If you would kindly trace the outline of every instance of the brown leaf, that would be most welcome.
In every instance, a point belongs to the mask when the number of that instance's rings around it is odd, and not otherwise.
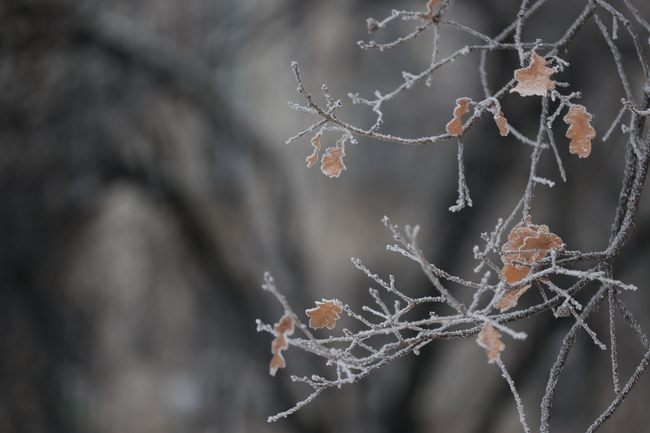
[[[565,136],[571,139],[570,148],[570,152],[577,155],[581,158],[589,156],[591,149],[591,141],[596,135],[594,128],[589,124],[593,117],[587,110],[584,106],[576,104],[571,107],[563,120],[570,126]]]
[[[322,161],[321,171],[330,177],[338,177],[342,171],[347,169],[343,163],[342,159],[345,154],[345,148],[344,144],[348,137],[347,135],[343,135],[343,137],[336,143],[336,147],[331,147],[326,150],[326,154],[322,156]]]
[[[496,123],[501,135],[503,136],[507,136],[509,132],[509,128],[508,128],[506,119],[501,111],[497,111],[495,115],[494,114],[494,119]]]
[[[501,335],[490,322],[485,322],[485,324],[478,336],[478,344],[482,347],[486,349],[489,363],[493,363],[500,358],[500,352],[505,349],[505,344],[500,339]]]
[[[446,125],[446,129],[448,133],[452,135],[457,136],[461,134],[463,125],[462,123],[461,116],[469,111],[469,104],[472,100],[469,98],[460,98],[456,100],[456,106],[454,112],[454,118]]]
[[[564,245],[560,237],[550,232],[548,226],[544,225],[536,225],[531,223],[530,216],[526,220],[518,224],[513,228],[508,237],[508,242],[503,246],[501,258],[504,264],[502,273],[509,284],[515,284],[527,277],[530,272],[530,266],[540,261],[547,256],[550,249],[562,249]]]
[[[306,314],[310,316],[309,326],[314,329],[319,329],[325,327],[329,329],[334,329],[336,320],[339,319],[338,313],[342,312],[342,308],[336,304],[337,300],[327,300],[323,299],[322,302],[316,302],[318,307],[306,310]]]
[[[311,139],[311,143],[314,148],[313,153],[306,159],[307,163],[307,167],[310,167],[317,163],[320,149],[321,145],[320,141],[322,137],[322,131],[320,131]]]
[[[275,325],[275,330],[280,333],[282,333],[288,335],[292,335],[294,331],[294,326],[293,321],[290,317],[285,315],[278,324]]]
[[[507,310],[516,306],[517,302],[521,295],[522,295],[532,286],[529,284],[513,290],[508,291],[495,307],[503,311]],[[504,275],[506,273],[504,270]],[[522,279],[526,277],[524,276]]]
[[[516,87],[510,90],[510,92],[518,92],[522,96],[528,96],[533,95],[546,96],[547,90],[551,90],[555,89],[555,83],[548,77],[554,73],[553,69],[549,68],[545,59],[534,52],[531,63],[528,67],[516,70],[514,74],[516,78],[519,82]]]
[[[294,326],[293,321],[290,316],[285,315],[275,326],[275,330],[279,333],[272,343],[272,349],[273,357],[270,366],[270,375],[274,376],[279,368],[284,368],[286,364],[281,352],[288,347],[288,343],[286,336],[294,334]]]
[[[513,285],[522,280],[528,276],[530,272],[530,267],[523,265],[508,263],[503,266],[502,272],[508,283]]]

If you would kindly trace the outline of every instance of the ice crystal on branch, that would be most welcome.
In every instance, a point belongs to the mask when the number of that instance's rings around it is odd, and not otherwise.
[[[289,415],[315,399],[323,390],[357,382],[380,368],[439,339],[472,338],[487,351],[488,362],[498,365],[514,397],[523,431],[529,432],[521,399],[500,355],[506,349],[502,338],[524,339],[526,334],[516,331],[518,322],[542,313],[573,321],[551,369],[541,407],[540,432],[549,433],[551,408],[558,381],[578,332],[585,332],[598,348],[610,351],[614,396],[610,406],[588,428],[593,432],[613,413],[650,363],[650,344],[645,333],[620,296],[623,291],[637,289],[614,278],[614,265],[634,223],[650,163],[650,141],[644,133],[646,116],[650,114],[650,77],[635,96],[627,71],[635,61],[623,62],[619,44],[623,28],[632,41],[637,58],[635,76],[650,76],[644,52],[650,24],[628,0],[619,8],[607,0],[585,1],[576,19],[548,40],[524,40],[532,28],[528,22],[544,15],[538,11],[554,5],[544,0],[534,2],[522,1],[514,19],[495,34],[484,34],[446,16],[454,1],[423,1],[426,11],[393,10],[384,20],[367,19],[368,32],[376,34],[400,20],[415,24],[412,30],[388,42],[362,41],[358,45],[365,50],[389,50],[431,32],[431,61],[419,71],[402,72],[394,88],[378,90],[368,96],[350,92],[351,103],[365,106],[376,116],[370,127],[361,127],[338,116],[342,101],[331,96],[326,85],[321,88],[326,103],[318,103],[305,88],[297,63],[291,63],[303,105],[291,103],[292,108],[315,117],[312,125],[290,138],[288,143],[310,135],[313,152],[307,159],[308,167],[317,164],[324,132],[333,132],[342,138],[323,152],[321,171],[330,177],[338,177],[344,169],[345,142],[356,143],[358,137],[406,145],[434,145],[451,140],[457,144],[458,200],[449,210],[456,212],[471,204],[465,172],[465,149],[478,144],[466,135],[485,115],[491,116],[502,136],[529,150],[528,174],[520,179],[521,195],[510,213],[497,221],[492,232],[481,235],[486,245],[474,247],[477,281],[453,275],[428,260],[417,242],[418,226],[400,229],[385,217],[384,222],[396,243],[387,248],[413,261],[431,285],[432,295],[416,297],[401,289],[392,276],[384,280],[354,258],[353,265],[373,281],[367,304],[358,312],[339,300],[317,302],[317,307],[307,310],[311,326],[327,336],[316,338],[293,310],[268,273],[263,287],[274,295],[284,310],[283,319],[274,327],[258,321],[258,330],[273,333],[271,375],[285,364],[281,352],[291,345],[322,358],[333,374],[327,378],[313,375],[293,376],[293,380],[309,385],[313,392],[293,407],[268,419],[272,422]],[[536,188],[555,186],[557,172],[563,182],[572,174],[565,172],[555,138],[559,130],[571,139],[570,150],[582,158],[589,155],[595,132],[591,125],[592,115],[581,105],[574,103],[581,93],[563,91],[569,83],[556,82],[549,77],[571,66],[562,57],[588,22],[593,22],[603,39],[589,43],[601,43],[611,55],[619,75],[624,105],[610,126],[606,138],[620,125],[628,141],[617,150],[627,157],[620,198],[604,250],[583,252],[568,250],[562,240],[545,225],[533,224],[531,217]],[[451,121],[420,137],[395,136],[384,130],[384,107],[419,83],[433,85],[440,69],[457,67],[457,59],[472,56],[479,57],[476,72],[484,97],[458,97]],[[622,331],[614,326],[614,315],[618,313],[647,351],[627,383],[621,383],[618,370],[617,335]],[[498,89],[488,73],[487,60],[496,52],[512,52],[518,56],[522,68],[507,72],[508,79]],[[501,100],[512,91],[523,96],[537,96],[539,117],[522,121],[510,115],[511,104],[502,112]],[[441,56],[442,29],[453,29],[473,38],[474,42]],[[609,346],[587,323],[604,302],[609,307]],[[542,156],[552,153],[558,169],[552,174],[540,174]],[[340,314],[346,314],[355,327],[333,330]],[[482,139],[478,145],[502,153],[501,144]],[[570,126],[558,125],[561,113],[568,107],[564,120]],[[527,306],[518,306],[518,300],[527,293]],[[602,18],[606,16],[613,20],[611,32]],[[586,51],[585,55],[602,55],[603,50]],[[294,325],[301,337],[291,337]],[[534,285],[537,299],[528,292]]]
[[[427,4],[427,10],[430,15],[432,15],[435,7],[437,5],[440,3],[440,0],[429,0]]]

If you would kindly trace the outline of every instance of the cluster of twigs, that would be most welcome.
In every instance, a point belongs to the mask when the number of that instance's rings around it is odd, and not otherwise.
[[[529,138],[508,123],[508,129],[517,140],[531,149],[528,181],[520,200],[507,218],[499,220],[491,233],[484,234],[485,246],[473,248],[480,280],[476,282],[451,275],[428,261],[417,244],[418,227],[406,227],[402,231],[385,217],[384,222],[397,242],[387,248],[417,262],[438,295],[413,298],[398,289],[392,276],[387,281],[366,268],[358,258],[352,262],[384,291],[369,289],[376,306],[364,306],[362,315],[338,300],[332,301],[358,325],[358,329],[344,329],[325,338],[316,338],[293,310],[268,273],[263,288],[271,292],[281,304],[285,314],[302,333],[304,337],[287,338],[288,344],[324,358],[335,370],[335,378],[293,376],[292,380],[307,383],[314,390],[309,396],[292,408],[269,418],[274,421],[291,414],[312,400],[325,389],[355,382],[406,354],[415,353],[433,340],[479,336],[479,344],[496,353],[489,358],[499,366],[513,393],[524,430],[530,431],[515,384],[498,355],[503,348],[498,331],[518,340],[527,336],[510,328],[509,324],[549,310],[557,317],[574,316],[575,323],[565,337],[550,374],[541,404],[540,431],[549,432],[551,407],[558,379],[580,330],[586,331],[597,346],[610,352],[614,397],[609,407],[587,429],[594,432],[619,406],[650,362],[650,346],[646,334],[619,296],[621,291],[637,289],[613,278],[614,264],[634,224],[648,169],[650,140],[643,136],[646,116],[650,115],[650,78],[643,50],[644,43],[636,29],[650,34],[650,26],[629,0],[619,10],[604,0],[588,0],[577,18],[555,42],[522,40],[522,27],[547,1],[541,0],[532,3],[522,0],[516,19],[497,36],[489,36],[444,17],[454,1],[428,2],[426,12],[395,11],[383,21],[368,19],[368,32],[379,31],[398,19],[420,23],[411,33],[388,43],[359,42],[360,48],[386,50],[432,32],[433,44],[430,66],[417,74],[403,73],[403,83],[387,93],[375,92],[374,98],[364,98],[357,94],[349,94],[352,103],[370,106],[377,117],[369,129],[355,126],[338,117],[336,111],[344,103],[333,98],[325,85],[321,88],[327,104],[320,106],[305,88],[297,63],[292,64],[304,105],[290,104],[293,108],[315,115],[319,120],[287,141],[291,142],[315,131],[340,133],[355,143],[355,137],[365,137],[403,144],[422,145],[455,139],[458,144],[459,201],[449,210],[456,211],[472,204],[464,174],[463,135],[487,114],[496,115],[500,108],[499,101],[516,87],[515,77],[494,93],[491,89],[485,65],[488,52],[517,51],[522,68],[530,65],[532,53],[540,53],[555,73],[570,66],[560,55],[589,21],[595,22],[615,61],[625,97],[618,115],[603,138],[607,139],[619,124],[628,137],[624,179],[608,245],[603,251],[585,252],[568,250],[565,245],[541,250],[520,250],[517,257],[540,253],[541,258],[533,263],[514,259],[514,266],[529,266],[530,272],[515,281],[509,280],[493,258],[503,259],[510,253],[503,249],[510,230],[517,224],[529,224],[534,190],[539,184],[551,188],[555,183],[538,175],[538,165],[543,151],[553,151],[563,181],[566,176],[554,137],[554,125],[564,109],[572,106],[580,93],[564,94],[554,87],[539,97],[541,113],[536,135]],[[430,86],[435,71],[473,53],[480,55],[478,72],[485,99],[471,102],[473,111],[459,132],[412,138],[397,137],[380,131],[383,121],[382,106],[420,81]],[[625,381],[619,377],[615,318],[617,314],[625,320],[646,350],[633,375]],[[636,47],[639,68],[648,79],[636,103],[617,44],[620,24]],[[443,58],[439,58],[440,29],[446,26],[465,32],[479,40],[476,45],[468,45]],[[543,295],[543,302],[521,309],[504,308],[501,303],[508,294],[534,285]],[[602,302],[607,304],[610,333],[605,343],[586,323]],[[418,305],[440,305],[451,307],[445,315],[433,313],[415,320],[406,315]],[[448,288],[452,283],[475,291],[470,304],[461,303]],[[584,306],[574,296],[590,283],[598,284],[599,288]],[[553,281],[559,274],[575,281],[566,287],[561,287]],[[277,329],[258,320],[258,329],[278,336]],[[487,324],[495,329],[488,339],[484,334]],[[605,17],[613,23],[610,29],[604,23]],[[393,306],[385,301],[389,296],[395,299]],[[628,114],[629,123],[621,124]],[[565,84],[554,82],[560,89]]]

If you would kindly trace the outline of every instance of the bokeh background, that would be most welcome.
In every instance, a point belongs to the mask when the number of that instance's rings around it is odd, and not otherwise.
[[[297,312],[313,306],[316,299],[337,298],[356,307],[372,302],[367,290],[374,283],[350,264],[354,256],[383,276],[395,274],[398,287],[411,296],[433,293],[416,264],[384,249],[393,239],[380,220],[387,214],[396,225],[421,224],[420,242],[429,260],[450,272],[474,279],[472,249],[517,202],[526,183],[530,149],[511,138],[501,138],[490,118],[483,119],[465,138],[468,186],[475,206],[452,215],[457,193],[456,146],[452,141],[418,148],[364,140],[347,147],[346,172],[332,180],[304,163],[311,150],[308,136],[287,146],[284,141],[316,120],[287,106],[289,100],[301,103],[289,62],[299,61],[306,87],[321,101],[320,84],[327,83],[333,96],[347,101],[348,91],[367,96],[399,86],[402,71],[419,72],[430,63],[431,35],[384,53],[359,50],[355,41],[368,38],[365,19],[388,17],[392,8],[425,10],[425,0],[3,0],[0,4],[0,432],[194,433],[213,432],[520,432],[516,411],[506,383],[474,341],[438,341],[350,387],[329,391],[288,419],[268,425],[265,418],[290,407],[310,390],[289,380],[290,374],[328,374],[322,362],[291,348],[285,352],[288,368],[269,377],[271,335],[256,333],[255,318],[274,324],[283,312],[271,295],[260,290],[265,270],[271,272]],[[573,249],[598,250],[606,246],[622,177],[625,135],[617,128],[608,142],[595,141],[593,154],[585,161],[569,155],[562,129],[555,135],[569,179],[563,184],[551,152],[543,159],[539,173],[557,183],[553,189],[538,187],[533,221],[546,224]],[[437,72],[432,87],[418,86],[386,105],[385,132],[408,137],[439,134],[451,117],[456,97],[481,97],[475,56],[468,56]],[[553,416],[554,432],[582,432],[613,398],[609,357],[581,334],[560,381]],[[583,93],[582,103],[595,115],[594,127],[601,138],[619,111],[622,87],[608,47],[592,21],[563,56],[572,66],[554,78]],[[530,334],[525,342],[506,340],[504,359],[520,389],[531,425],[536,426],[548,371],[572,319],[555,320],[549,312],[514,327]],[[617,277],[641,288],[623,297],[647,331],[650,206],[642,202],[638,223],[617,266]],[[494,36],[517,16],[518,2],[511,0],[457,1],[449,17]],[[550,0],[524,30],[524,39],[557,39],[578,15],[584,3]],[[649,423],[650,383],[646,376],[602,432],[643,431]],[[533,134],[538,124],[538,101],[509,94],[502,102],[506,118],[522,132]],[[622,321],[619,325],[622,378],[628,378],[645,350]],[[636,98],[645,81],[631,40],[619,22],[618,42]],[[487,68],[493,90],[507,82],[519,64],[515,53],[492,53]],[[340,116],[367,128],[374,121],[369,109],[345,104]],[[447,28],[440,48],[443,55],[477,40]],[[413,23],[397,22],[376,36],[384,42],[406,33]],[[589,323],[608,342],[605,308]],[[650,10],[644,2],[635,2],[648,20]],[[611,29],[612,17],[603,12],[602,19]],[[331,133],[322,140],[333,143],[339,138]],[[472,296],[455,287],[459,299]]]

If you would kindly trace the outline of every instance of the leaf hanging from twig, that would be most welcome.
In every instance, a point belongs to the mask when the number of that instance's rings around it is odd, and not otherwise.
[[[314,148],[313,153],[306,158],[307,163],[307,167],[311,167],[317,163],[321,146],[320,140],[321,140],[323,134],[321,129],[311,140],[311,143]]]
[[[321,163],[322,161],[321,171],[330,177],[338,177],[343,170],[347,170],[342,160],[342,159],[345,154],[345,142],[349,136],[346,134],[339,140],[337,142],[335,147],[330,147],[326,150],[326,154],[322,158]]]
[[[509,132],[509,127],[508,129],[507,121],[504,116],[499,103],[497,101],[494,111],[494,119],[499,131],[502,136],[507,136]]]
[[[505,344],[500,339],[501,335],[494,327],[491,322],[486,322],[478,336],[477,342],[482,347],[486,349],[489,363],[493,363],[500,358],[500,352],[505,349]]]
[[[589,124],[593,117],[587,110],[584,106],[578,104],[571,106],[563,120],[570,125],[565,137],[571,138],[570,149],[570,153],[577,154],[580,158],[584,158],[590,155],[591,149],[591,141],[596,135],[594,128]]]
[[[524,221],[518,224],[513,228],[508,237],[508,241],[502,248],[503,253],[501,257],[505,265],[503,271],[504,275],[509,283],[513,284],[521,280],[527,276],[530,270],[529,266],[540,261],[547,256],[550,249],[561,249],[564,245],[560,237],[550,232],[548,226],[532,224],[529,216]]]
[[[286,336],[292,335],[294,331],[294,327],[293,320],[288,316],[286,314],[274,328],[278,333],[278,334],[272,343],[272,349],[273,357],[270,364],[270,375],[274,376],[279,368],[284,368],[286,364],[281,352],[288,347],[288,343]]]
[[[516,70],[514,74],[518,82],[517,86],[509,91],[512,92],[518,92],[522,96],[529,96],[533,95],[546,96],[548,90],[554,90],[555,86],[554,82],[548,77],[554,73],[553,69],[546,66],[548,62],[543,58],[534,52],[531,63],[528,67]]]
[[[462,123],[461,116],[469,111],[469,104],[472,100],[469,98],[460,98],[456,100],[456,106],[454,110],[454,118],[446,125],[446,129],[448,133],[452,135],[457,136],[461,134],[463,125]]]
[[[338,305],[336,300],[327,300],[323,299],[322,302],[316,302],[318,307],[306,310],[306,314],[310,316],[310,321],[309,326],[314,329],[319,329],[325,327],[329,329],[334,329],[336,320],[339,319],[338,313],[342,312],[342,308]]]

